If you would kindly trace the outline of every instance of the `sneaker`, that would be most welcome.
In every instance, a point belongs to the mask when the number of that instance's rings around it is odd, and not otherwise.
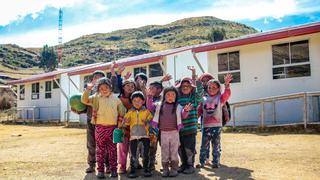
[[[178,176],[178,172],[175,170],[171,170],[169,173],[169,177],[174,177]]]
[[[105,176],[104,172],[98,172],[97,177],[99,179],[104,179],[105,177]]]
[[[91,173],[95,172],[95,167],[93,166],[89,166],[86,170],[85,172],[87,173]]]
[[[213,163],[212,168],[220,168],[220,165],[218,164],[214,164]]]
[[[196,171],[195,170],[193,166],[190,166],[184,170],[183,173],[186,174],[192,174]]]
[[[204,164],[200,164],[202,163],[198,164],[197,163],[196,168],[200,169],[198,168],[204,168]]]
[[[144,172],[144,177],[151,177],[152,175],[151,171],[147,169],[145,169]]]
[[[110,177],[113,178],[114,177],[118,177],[118,173],[115,171],[111,171]]]
[[[135,170],[131,169],[128,175],[128,178],[134,178],[138,177]]]

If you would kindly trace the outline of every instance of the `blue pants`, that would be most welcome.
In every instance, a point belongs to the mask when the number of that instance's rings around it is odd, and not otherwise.
[[[222,127],[210,127],[208,128],[203,128],[202,131],[203,131],[202,136],[200,152],[200,163],[203,164],[204,164],[208,156],[208,148],[210,145],[210,141],[211,143],[213,148],[212,149],[212,155],[213,157],[212,164],[217,165],[221,164],[220,163],[221,147],[220,141],[221,137],[221,133]]]

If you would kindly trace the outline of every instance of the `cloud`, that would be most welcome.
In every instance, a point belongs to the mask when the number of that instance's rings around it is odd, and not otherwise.
[[[48,6],[58,8],[67,7],[72,6],[77,3],[80,3],[84,0],[30,0],[4,0],[6,1],[1,1],[0,12],[1,12],[0,25],[0,26],[4,26],[9,24],[11,22],[23,19],[23,18],[31,13],[33,18],[37,18],[38,17],[38,13],[43,10]]]

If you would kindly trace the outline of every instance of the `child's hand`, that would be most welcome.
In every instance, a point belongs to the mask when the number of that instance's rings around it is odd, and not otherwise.
[[[164,82],[168,81],[172,79],[172,76],[169,74],[164,75],[166,76],[162,76],[164,77],[159,81]]]
[[[97,80],[95,79],[93,80],[92,81],[92,82],[87,84],[86,90],[87,89],[88,90],[92,90],[95,85]]]
[[[125,80],[129,79],[132,74],[132,73],[128,71],[124,77]]]
[[[115,61],[111,64],[111,65],[110,69],[111,73],[112,76],[116,76],[115,71],[115,66],[117,65]]]
[[[150,89],[150,87],[146,89],[146,94],[148,98],[153,98],[154,96],[154,95]]]
[[[197,71],[196,70],[194,66],[187,66],[187,69],[192,71],[193,72]]]
[[[188,112],[194,109],[193,108],[193,107],[191,103],[188,103],[188,104],[184,106],[184,111]]]
[[[233,78],[232,74],[229,73],[224,76],[225,86],[229,86],[230,82],[234,79]]]
[[[122,72],[126,69],[125,68],[124,64],[120,64],[118,67],[118,71],[121,76]]]

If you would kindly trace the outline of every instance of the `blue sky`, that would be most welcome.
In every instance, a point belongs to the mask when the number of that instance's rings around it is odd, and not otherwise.
[[[25,47],[41,47],[45,44],[54,45],[58,44],[58,9],[62,7],[63,13],[63,43],[84,35],[109,32],[120,29],[139,27],[146,25],[155,24],[163,25],[182,18],[204,16],[214,16],[221,19],[239,22],[251,26],[260,31],[266,31],[313,22],[320,22],[320,0],[212,0],[117,0],[17,0],[3,0],[0,9],[0,44],[9,43],[15,44]]]

